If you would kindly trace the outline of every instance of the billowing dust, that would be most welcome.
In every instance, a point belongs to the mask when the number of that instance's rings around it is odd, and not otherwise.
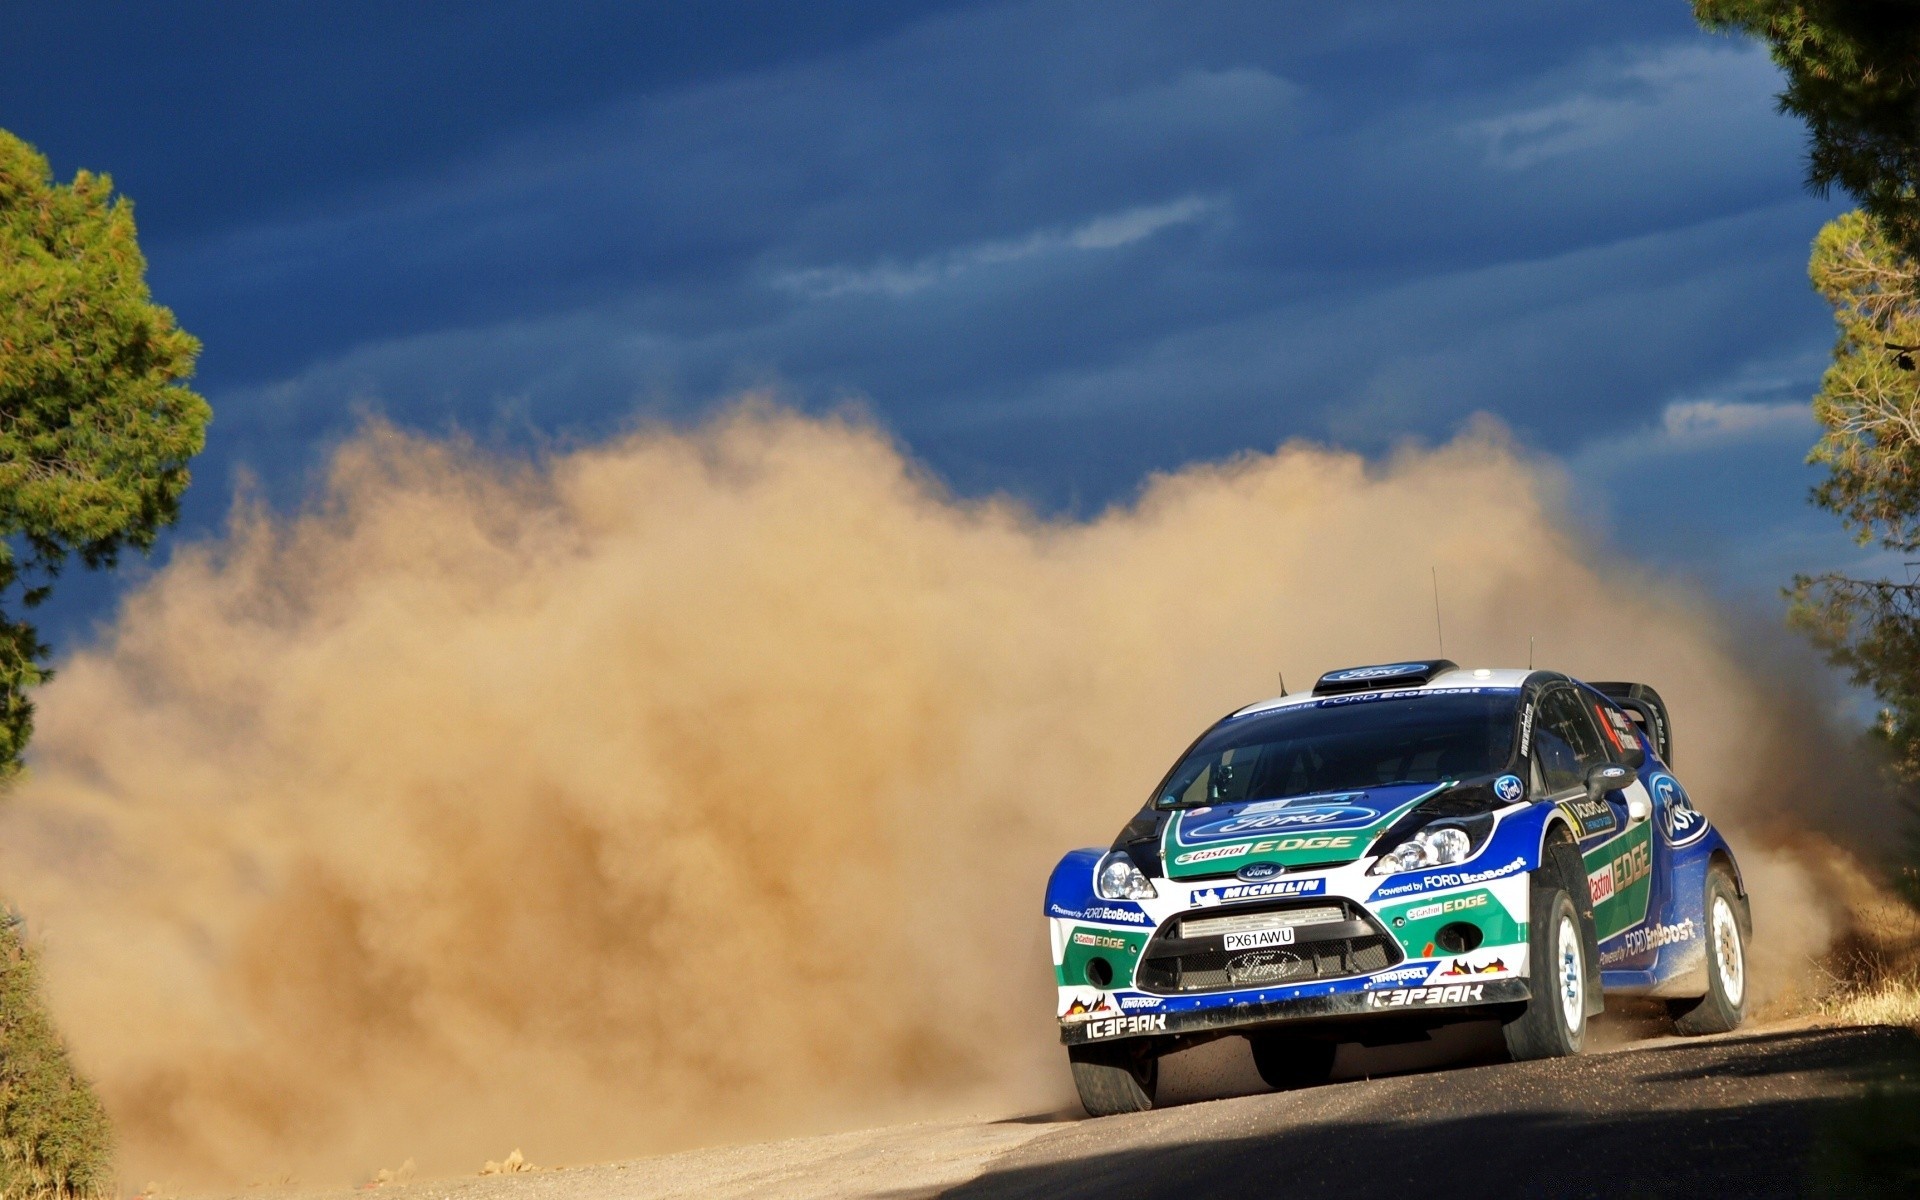
[[[655,428],[527,465],[373,426],[338,453],[323,502],[294,519],[243,511],[223,540],[179,553],[44,693],[31,777],[5,811],[0,870],[44,950],[57,1015],[116,1118],[127,1178],[344,1180],[412,1158],[425,1170],[466,1170],[515,1146],[545,1164],[968,1110],[1004,1113],[1059,1104],[1069,1093],[1055,1034],[1039,894],[1059,852],[1108,840],[1188,739],[1224,711],[1335,666],[1426,655],[1435,647],[1430,567],[1439,566],[1447,655],[1467,664],[1523,664],[1533,634],[1540,666],[1656,683],[1676,710],[1680,768],[1703,808],[1744,834],[1767,977],[1779,988],[1830,933],[1820,898],[1790,860],[1763,850],[1782,812],[1847,786],[1818,717],[1748,670],[1702,601],[1597,553],[1566,530],[1554,477],[1486,427],[1382,465],[1304,445],[1153,478],[1135,503],[1084,522],[1039,520],[1011,503],[955,501],[870,426],[748,402],[697,430]]]

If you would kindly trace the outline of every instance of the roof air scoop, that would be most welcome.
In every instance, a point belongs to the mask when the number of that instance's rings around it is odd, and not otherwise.
[[[1329,672],[1320,677],[1312,689],[1312,694],[1318,696],[1423,685],[1437,675],[1457,668],[1457,664],[1449,660],[1435,659],[1346,668]]]

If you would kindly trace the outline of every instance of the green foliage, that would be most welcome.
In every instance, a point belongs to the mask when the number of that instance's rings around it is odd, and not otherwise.
[[[1825,225],[1816,240],[1809,270],[1814,286],[1833,306],[1838,330],[1832,361],[1812,404],[1824,431],[1808,460],[1827,469],[1827,478],[1814,490],[1814,503],[1837,514],[1858,540],[1904,556],[1920,549],[1920,372],[1913,369],[1920,360],[1920,0],[1692,0],[1697,19],[1708,28],[1742,31],[1765,40],[1788,81],[1778,106],[1804,120],[1809,130],[1808,183],[1823,194],[1838,185],[1863,206]],[[1871,688],[1885,705],[1872,736],[1888,744],[1896,773],[1909,785],[1920,784],[1920,584],[1831,573],[1793,580],[1791,618],[1859,685]],[[1920,817],[1916,812],[1901,876],[1911,897],[1920,905]]]
[[[1887,549],[1905,552],[1920,548],[1920,379],[1888,345],[1920,345],[1920,275],[1913,260],[1896,250],[1877,221],[1856,210],[1828,223],[1817,236],[1808,272],[1817,291],[1833,305],[1838,332],[1832,359],[1813,402],[1815,415],[1825,429],[1809,460],[1828,467],[1828,477],[1815,492],[1816,503],[1840,515],[1862,544],[1877,541]]]
[[[1823,194],[1836,185],[1854,196],[1909,256],[1920,258],[1920,110],[1920,4],[1910,0],[1692,0],[1697,19],[1708,28],[1742,31],[1764,39],[1789,82],[1779,99],[1781,109],[1804,119],[1809,129],[1808,183]]]
[[[175,520],[191,457],[201,450],[210,413],[204,399],[180,385],[191,373],[200,344],[175,325],[171,312],[151,302],[129,201],[113,197],[110,178],[81,171],[70,186],[54,184],[47,161],[23,141],[0,129],[0,604],[0,760],[0,778],[16,770],[31,729],[32,707],[27,690],[46,678],[44,644],[18,610],[39,604],[64,563],[74,556],[90,567],[110,566],[124,548],[148,549],[161,529]]]
[[[1805,630],[1834,663],[1848,671],[1854,684],[1871,688],[1885,706],[1871,736],[1887,745],[1896,774],[1908,783],[1920,783],[1920,599],[1911,585],[1882,580],[1865,580],[1832,573],[1815,576],[1797,576],[1790,591],[1792,623]],[[1913,861],[1920,862],[1920,845],[1916,845]]]
[[[35,969],[13,926],[0,927],[0,1200],[60,1200],[67,1197],[103,1197],[113,1190],[111,1139],[106,1115],[88,1084],[74,1073],[64,1048],[37,997]]]
[[[1832,360],[1812,405],[1825,431],[1808,459],[1827,468],[1827,477],[1814,491],[1814,502],[1840,516],[1860,541],[1905,554],[1920,548],[1920,372],[1904,369],[1887,344],[1920,345],[1920,273],[1870,216],[1853,211],[1827,224],[1816,239],[1809,272],[1815,287],[1833,306],[1838,332]],[[1861,685],[1871,687],[1887,706],[1876,733],[1892,747],[1899,772],[1910,781],[1920,781],[1920,590],[1905,582],[1858,579],[1835,573],[1794,579],[1792,619]]]

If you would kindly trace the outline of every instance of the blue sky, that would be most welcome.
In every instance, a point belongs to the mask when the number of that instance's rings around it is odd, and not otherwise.
[[[207,344],[198,381],[217,417],[185,516],[189,536],[216,528],[244,471],[279,504],[298,502],[320,457],[368,407],[423,430],[459,427],[505,445],[595,437],[643,415],[694,416],[743,387],[770,385],[812,409],[860,401],[960,492],[1013,491],[1049,511],[1089,512],[1132,493],[1147,472],[1305,436],[1381,454],[1403,438],[1444,439],[1481,410],[1569,469],[1576,511],[1637,555],[1764,609],[1787,574],[1859,561],[1832,520],[1806,506],[1809,396],[1831,343],[1831,319],[1804,281],[1809,240],[1839,205],[1804,191],[1801,127],[1773,110],[1780,79],[1758,46],[1699,32],[1684,1],[1401,3],[717,3],[178,6],[144,12],[95,2],[12,10],[0,124],[40,146],[61,173],[102,168],[134,199],[155,293]],[[63,645],[107,610],[114,582],[76,588],[52,622]]]

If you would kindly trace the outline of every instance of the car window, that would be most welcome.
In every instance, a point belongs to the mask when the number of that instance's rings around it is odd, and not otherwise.
[[[1587,706],[1594,712],[1598,728],[1609,744],[1609,753],[1616,762],[1626,762],[1630,751],[1639,747],[1639,728],[1629,715],[1613,704],[1586,696]]]
[[[1161,807],[1222,805],[1400,783],[1456,780],[1491,774],[1505,765],[1511,756],[1518,699],[1517,689],[1473,689],[1426,692],[1412,690],[1329,697],[1227,720],[1204,737],[1163,781],[1155,800]]]
[[[1594,765],[1612,760],[1598,731],[1571,689],[1560,687],[1546,692],[1541,698],[1535,726],[1533,752],[1540,783],[1548,793],[1555,794],[1583,786],[1586,772]]]

